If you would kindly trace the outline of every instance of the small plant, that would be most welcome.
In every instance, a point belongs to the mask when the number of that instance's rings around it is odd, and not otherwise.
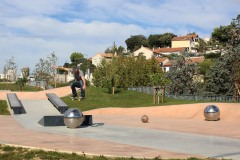
[[[7,102],[4,100],[0,100],[0,115],[10,115],[10,112],[8,110]]]
[[[17,79],[17,81],[15,83],[18,87],[19,85],[19,89],[21,92],[23,88],[27,82],[27,79],[25,78],[21,78]]]
[[[169,80],[162,74],[158,73],[154,73],[150,75],[151,83],[153,86],[165,86],[168,82],[169,84]]]

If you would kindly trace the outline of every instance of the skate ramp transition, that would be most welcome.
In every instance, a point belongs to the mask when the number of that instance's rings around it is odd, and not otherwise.
[[[32,128],[36,127],[40,125],[45,126],[64,126],[63,120],[63,116],[52,104],[52,103],[47,100],[21,100],[22,103],[26,112],[26,114],[14,114],[14,118],[21,124],[25,127],[28,128]]]

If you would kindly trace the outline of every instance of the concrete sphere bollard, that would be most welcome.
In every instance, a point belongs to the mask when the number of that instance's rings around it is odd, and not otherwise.
[[[218,107],[214,105],[211,105],[207,106],[204,110],[204,115],[206,120],[209,121],[216,121],[220,119],[220,111]]]
[[[141,118],[141,121],[144,123],[148,123],[149,119],[147,115],[143,115]]]
[[[79,109],[75,108],[71,108],[67,110],[64,114],[64,124],[69,128],[76,128],[80,126],[83,122],[84,121],[84,117],[82,113]]]

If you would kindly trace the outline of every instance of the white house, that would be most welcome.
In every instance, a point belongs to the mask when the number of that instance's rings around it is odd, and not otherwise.
[[[75,79],[74,78],[74,77],[72,73],[70,72],[66,72],[63,74],[56,74],[55,77],[55,81],[58,82],[65,82],[63,83],[69,82]]]
[[[16,69],[9,69],[6,74],[7,75],[5,75],[7,80],[14,81],[16,80]]]
[[[97,65],[101,64],[102,60],[105,59],[107,61],[111,60],[114,55],[115,54],[109,53],[97,53],[96,55],[92,57],[92,64],[96,66],[99,66]]]
[[[161,57],[163,58],[156,58],[156,59],[159,63],[161,67],[164,72],[168,72],[172,66],[172,64],[170,60],[166,57]]]
[[[134,52],[133,51],[134,55],[134,56],[138,56],[140,54],[144,54],[142,55],[146,57],[146,59],[149,59],[153,57],[158,58],[156,57],[161,57],[165,55],[176,54],[180,55],[182,52],[186,50],[186,48],[185,47],[171,48],[163,48],[149,49],[151,48],[141,46],[141,48],[140,48]]]
[[[199,38],[197,34],[189,34],[185,36],[181,36],[172,38],[172,48],[176,48],[183,47],[187,48],[187,50],[191,53],[196,53],[197,51],[197,46],[199,45],[198,40],[199,42]]]
[[[137,50],[133,52],[134,56],[138,56],[140,54],[144,54],[142,55],[146,57],[146,59],[148,59],[153,58],[151,57],[155,55],[154,54],[153,50],[147,47],[140,46],[142,47]]]
[[[205,40],[203,41],[207,43],[210,42],[211,38],[207,37],[206,37],[202,40]]]
[[[0,74],[0,79],[5,79],[6,75],[5,77],[5,74]]]

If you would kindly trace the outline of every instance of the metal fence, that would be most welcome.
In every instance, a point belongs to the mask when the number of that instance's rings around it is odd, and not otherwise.
[[[130,88],[127,89],[133,91],[141,92],[153,95],[153,88],[151,87],[132,87]]]
[[[177,99],[190,100],[204,100],[211,101],[228,102],[240,102],[240,97],[233,96],[219,95],[176,95],[168,94],[166,91],[165,93],[165,97],[173,98]],[[127,89],[133,91],[141,92],[153,95],[153,88],[151,87],[132,87],[130,88]]]

